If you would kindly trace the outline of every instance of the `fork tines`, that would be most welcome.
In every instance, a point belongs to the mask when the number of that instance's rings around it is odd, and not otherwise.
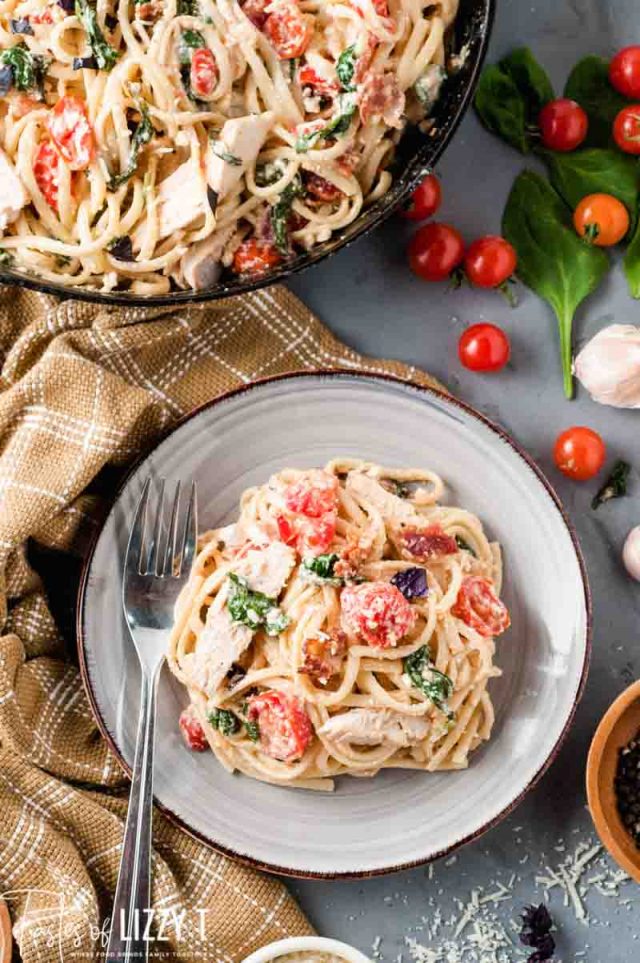
[[[152,480],[150,475],[145,482],[138,504],[128,545],[126,569],[141,575],[150,575],[161,578],[170,577],[179,578],[189,573],[195,553],[197,536],[197,496],[196,483],[192,481],[186,513],[181,512],[181,481],[176,483],[168,524],[165,518],[165,479],[160,479],[155,511],[151,512],[152,490]],[[153,525],[150,533],[147,517],[153,514]],[[180,526],[180,515],[184,513],[184,522]]]

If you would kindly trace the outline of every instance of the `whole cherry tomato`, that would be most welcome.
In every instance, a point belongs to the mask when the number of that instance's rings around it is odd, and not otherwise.
[[[539,125],[543,145],[549,149],[560,152],[567,152],[575,150],[585,139],[588,128],[588,118],[586,113],[579,104],[569,98],[561,98],[549,102],[542,109],[539,116]]]
[[[580,481],[587,480],[593,477],[602,469],[606,456],[606,447],[600,435],[588,427],[575,426],[567,429],[559,435],[555,443],[553,453],[556,466],[566,476],[574,480]]]
[[[619,112],[615,119],[613,127],[613,135],[616,143],[619,148],[626,153],[636,155],[640,154],[640,104],[635,104],[624,108]]]
[[[410,220],[425,220],[435,214],[441,205],[442,197],[442,192],[439,180],[434,174],[429,174],[418,186],[411,195],[409,206],[401,211],[401,216]]]
[[[495,288],[505,283],[514,273],[517,263],[517,254],[512,245],[502,237],[489,235],[474,241],[467,250],[464,261],[465,272],[469,280],[473,285],[484,288]]]
[[[408,256],[409,264],[413,272],[425,280],[430,281],[440,281],[446,279],[462,261],[464,256],[464,242],[459,232],[450,225],[437,222],[432,222],[419,228],[411,240],[408,249]]]
[[[633,45],[621,49],[611,60],[609,68],[609,81],[618,92],[631,99],[640,99],[640,45]]]
[[[458,349],[459,358],[463,366],[474,371],[494,372],[503,369],[510,357],[510,342],[504,331],[497,326],[489,323],[479,323],[471,326],[462,334],[459,340]]]
[[[601,193],[588,195],[582,199],[574,211],[573,220],[575,228],[578,234],[597,246],[608,247],[616,244],[624,238],[629,228],[629,214],[624,204],[612,195]]]

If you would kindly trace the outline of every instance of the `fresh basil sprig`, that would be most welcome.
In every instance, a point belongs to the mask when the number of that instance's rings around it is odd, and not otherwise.
[[[148,105],[143,101],[139,103],[140,119],[131,139],[129,159],[126,167],[120,174],[111,176],[108,184],[109,190],[113,191],[131,178],[137,169],[140,152],[145,145],[150,142],[155,135],[155,129],[150,118]]]
[[[341,53],[336,63],[336,72],[341,85],[344,90],[354,90],[353,82],[357,57],[356,52],[356,45],[352,44]]]
[[[230,572],[229,577],[231,584],[227,602],[227,606],[233,620],[248,626],[255,631],[263,627],[268,635],[278,635],[288,626],[290,621],[289,617],[278,608],[277,601],[259,592],[255,592],[250,589],[246,579]]]
[[[293,200],[304,192],[301,178],[297,174],[279,196],[277,201],[271,206],[270,219],[275,245],[278,250],[284,257],[290,253],[289,230],[288,226]]]
[[[335,566],[339,559],[338,555],[334,553],[329,553],[312,557],[304,558],[302,564],[302,571],[303,577],[339,586],[344,584],[344,580],[335,575]]]
[[[345,133],[349,128],[356,109],[356,100],[353,91],[347,91],[337,96],[337,112],[327,123],[323,128],[303,134],[296,139],[295,150],[299,153],[306,152],[316,145],[319,141]]]
[[[37,90],[42,98],[44,79],[49,63],[44,57],[32,54],[28,47],[24,43],[20,43],[3,51],[0,55],[0,64],[11,72],[6,75],[6,82],[2,85],[8,89],[12,86],[17,90],[22,91]]]
[[[609,259],[602,249],[585,243],[576,233],[571,222],[571,213],[552,186],[538,174],[526,169],[516,178],[505,208],[502,225],[504,235],[516,249],[518,256],[517,275],[523,282],[551,305],[558,320],[564,388],[567,399],[573,397],[572,358],[572,322],[576,310],[585,298],[594,291],[608,270]]]
[[[220,731],[224,735],[231,735],[237,733],[240,728],[240,719],[231,711],[217,708],[208,715],[208,720],[212,726]]]
[[[119,52],[109,44],[104,35],[98,21],[96,9],[88,0],[75,0],[75,12],[83,27],[90,47],[96,62],[98,69],[109,71],[112,69],[119,57]]]
[[[413,685],[423,693],[438,709],[446,714],[449,719],[453,719],[454,715],[448,705],[448,700],[454,691],[454,686],[450,677],[436,669],[432,661],[428,647],[424,645],[415,652],[405,658],[403,662],[404,671]]]

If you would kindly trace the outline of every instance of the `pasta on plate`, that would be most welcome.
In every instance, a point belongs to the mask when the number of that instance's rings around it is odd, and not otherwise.
[[[193,571],[178,601],[168,657],[170,669],[188,689],[190,703],[179,719],[186,744],[194,750],[212,749],[223,766],[270,783],[330,791],[337,775],[370,776],[389,767],[430,771],[466,768],[471,752],[490,737],[494,716],[488,681],[501,672],[494,664],[494,638],[510,627],[509,613],[499,597],[502,571],[500,547],[488,541],[478,517],[462,508],[440,505],[445,486],[436,474],[422,469],[394,469],[356,460],[336,459],[321,470],[285,470],[242,495],[237,523],[202,534]]]
[[[101,0],[0,0],[0,200],[1,262],[71,288],[118,289],[140,295],[214,286],[225,269],[244,275],[259,275],[339,232],[390,187],[393,150],[407,122],[426,123],[446,73],[445,37],[457,11],[457,0]]]

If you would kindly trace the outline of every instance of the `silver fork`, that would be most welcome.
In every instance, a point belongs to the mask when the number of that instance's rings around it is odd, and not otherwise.
[[[174,615],[174,607],[178,594],[188,577],[196,550],[197,524],[197,492],[193,481],[184,524],[179,539],[180,494],[181,484],[177,483],[171,509],[169,525],[165,526],[164,492],[166,483],[162,479],[150,537],[147,524],[152,479],[148,477],[139,500],[128,543],[123,576],[123,605],[125,617],[140,663],[142,678],[138,730],[129,805],[105,963],[123,963],[148,959],[149,941],[142,937],[147,919],[146,911],[150,906],[154,739],[157,681]]]

